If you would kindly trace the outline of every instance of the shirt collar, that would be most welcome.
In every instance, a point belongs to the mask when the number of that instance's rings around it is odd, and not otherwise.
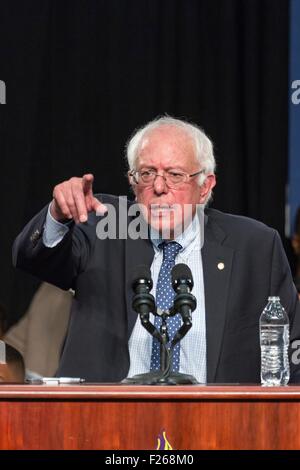
[[[200,222],[198,217],[196,213],[192,221],[186,229],[174,240],[182,246],[182,250],[181,252],[185,250],[194,240],[200,232]],[[150,234],[150,238],[153,245],[157,252],[159,250],[159,246],[164,240],[159,236],[159,232],[154,229],[151,225],[149,230]]]

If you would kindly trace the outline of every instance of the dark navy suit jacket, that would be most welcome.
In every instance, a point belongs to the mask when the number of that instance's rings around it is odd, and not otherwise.
[[[151,241],[140,239],[98,240],[95,227],[100,218],[91,212],[87,223],[78,225],[73,224],[69,232],[55,248],[46,248],[41,240],[48,208],[44,209],[30,221],[16,239],[13,249],[14,265],[63,289],[73,288],[75,292],[69,328],[57,375],[82,377],[91,382],[116,382],[126,377],[129,369],[128,341],[138,315],[131,309],[131,273],[137,264],[151,265],[154,254]],[[293,284],[289,267],[279,236],[276,231],[257,221],[248,218],[226,214],[207,208],[202,253],[204,279],[207,350],[207,383],[260,383],[259,317],[270,295],[279,296],[290,318],[291,340],[300,338],[300,310],[296,291]],[[115,196],[101,195],[101,201],[118,206],[119,200]],[[297,381],[298,368],[292,365],[292,380]],[[224,264],[224,270],[217,269],[220,262]]]

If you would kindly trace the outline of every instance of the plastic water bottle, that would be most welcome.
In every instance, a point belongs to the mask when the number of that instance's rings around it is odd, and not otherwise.
[[[261,357],[261,383],[265,386],[276,386],[285,385],[288,383],[290,375],[288,354],[289,342],[289,319],[287,314],[280,302],[280,297],[268,297],[268,303],[261,314],[260,321],[260,335]]]

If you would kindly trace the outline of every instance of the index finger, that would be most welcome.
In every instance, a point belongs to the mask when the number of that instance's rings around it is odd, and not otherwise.
[[[84,174],[82,180],[82,185],[84,194],[86,194],[90,192],[92,193],[92,189],[94,178],[93,174]]]
[[[73,185],[71,188],[73,198],[80,222],[83,223],[87,221],[87,208],[83,191],[81,186],[77,185]]]

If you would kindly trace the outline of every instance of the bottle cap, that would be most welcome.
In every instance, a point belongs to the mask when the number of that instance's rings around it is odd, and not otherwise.
[[[269,296],[268,299],[268,301],[280,301],[280,297],[278,296]]]

